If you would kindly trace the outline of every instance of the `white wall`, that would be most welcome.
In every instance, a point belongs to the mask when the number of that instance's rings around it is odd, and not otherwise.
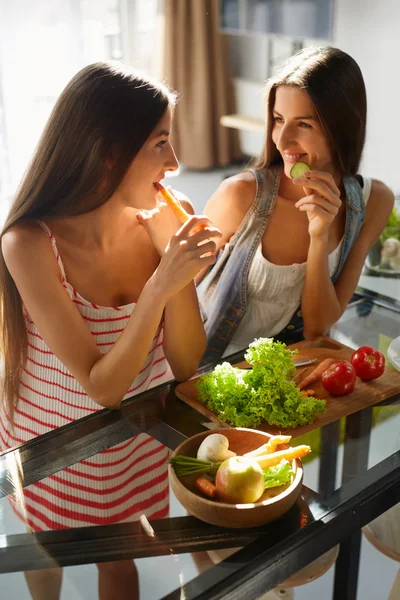
[[[395,193],[400,195],[400,110],[400,4],[399,0],[336,0],[335,21],[335,35],[334,44],[350,54],[359,64],[364,76],[368,95],[368,122],[367,139],[362,166],[362,170],[365,174],[382,180],[393,189]]]

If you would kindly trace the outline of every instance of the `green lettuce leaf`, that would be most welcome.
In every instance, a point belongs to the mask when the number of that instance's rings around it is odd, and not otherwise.
[[[251,344],[244,358],[254,367],[246,370],[236,368],[225,362],[215,368],[213,372],[202,376],[197,383],[198,397],[207,407],[224,421],[237,427],[256,427],[263,419],[269,424],[284,428],[291,428],[311,423],[319,413],[325,412],[325,401],[309,397],[305,398],[291,379],[295,371],[292,356],[298,352],[287,349],[284,343],[274,342],[272,338],[261,338]]]
[[[276,487],[284,485],[291,483],[294,476],[294,473],[289,462],[287,460],[283,460],[277,465],[263,470],[264,481],[264,485],[265,489],[270,488]]]

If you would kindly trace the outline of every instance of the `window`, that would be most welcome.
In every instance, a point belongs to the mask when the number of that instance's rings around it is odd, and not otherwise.
[[[112,59],[117,60],[123,59],[123,39],[120,0],[22,0],[14,0],[3,5],[0,27],[0,218],[3,219],[10,199],[21,179],[56,99],[69,80],[80,68],[95,61]]]

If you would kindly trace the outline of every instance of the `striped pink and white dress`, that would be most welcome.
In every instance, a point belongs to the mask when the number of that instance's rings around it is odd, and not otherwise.
[[[169,490],[167,466],[168,448],[144,433],[133,438],[33,484],[10,496],[10,502],[17,515],[35,531],[105,524],[137,520],[143,515],[150,519],[166,517],[169,510]],[[0,446],[3,451],[20,444],[101,409],[85,392],[74,377],[48,347],[27,313],[25,317],[28,343],[27,361],[20,380],[19,398],[12,425],[4,401],[0,408]],[[101,352],[105,354],[119,337],[135,307],[134,303],[119,307],[105,307],[96,305],[84,299],[67,281],[62,261],[53,235],[44,223],[39,222],[49,237],[61,271],[64,288],[89,328]],[[163,327],[161,323],[154,338],[145,363],[127,393],[126,398],[174,378],[163,352]]]

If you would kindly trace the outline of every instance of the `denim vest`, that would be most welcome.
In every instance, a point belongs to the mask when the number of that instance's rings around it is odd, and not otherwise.
[[[256,179],[256,194],[253,203],[236,232],[225,246],[219,253],[215,264],[197,288],[198,296],[204,319],[204,324],[208,340],[208,346],[200,364],[204,365],[218,361],[228,346],[246,310],[247,300],[247,282],[250,266],[256,250],[260,243],[276,201],[282,167],[278,164],[261,170],[251,170]],[[346,220],[343,245],[337,269],[332,278],[332,283],[336,282],[354,243],[358,236],[365,217],[365,205],[361,185],[355,177],[344,177],[343,181],[346,194]],[[289,344],[302,339],[303,323],[301,311],[299,306],[284,330],[274,338]]]

